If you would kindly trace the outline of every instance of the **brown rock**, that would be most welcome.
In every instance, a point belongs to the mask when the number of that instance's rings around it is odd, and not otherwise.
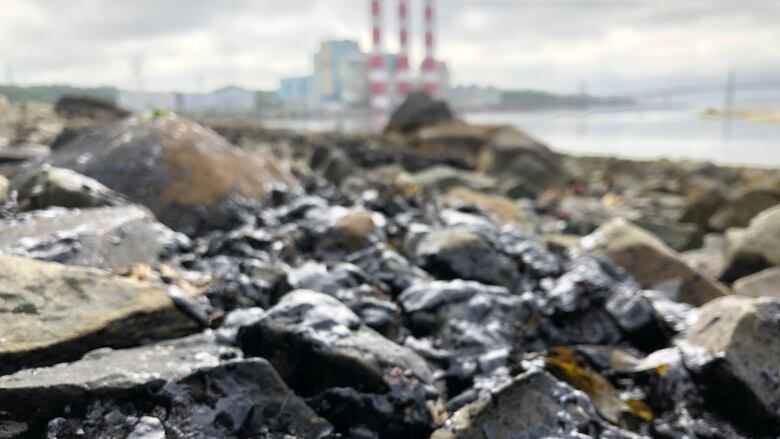
[[[630,272],[644,288],[657,288],[662,284],[678,284],[676,300],[696,306],[700,306],[716,298],[728,294],[728,290],[716,281],[696,272],[685,263],[678,254],[650,233],[622,219],[615,219],[605,224],[583,240],[583,247],[610,259]]]
[[[773,267],[737,280],[733,285],[733,290],[734,294],[752,297],[756,298],[761,297],[771,297],[780,299],[780,267]]]
[[[780,432],[780,396],[777,391],[780,375],[780,300],[765,298],[757,299],[733,295],[717,299],[702,307],[696,322],[680,344],[687,352],[686,365],[695,375],[707,394],[709,404],[720,408],[724,413],[752,432],[751,437],[776,437]]]
[[[75,138],[58,148],[51,158],[52,165],[71,169],[92,178],[137,202],[149,207],[164,224],[181,231],[193,231],[202,226],[211,227],[227,226],[232,219],[225,205],[243,197],[253,199],[265,197],[269,185],[295,186],[295,180],[289,171],[272,157],[250,153],[232,146],[212,131],[190,121],[172,116],[164,116],[150,120],[138,118],[81,131]]]
[[[169,296],[164,285],[139,282],[114,276],[100,270],[70,267],[55,263],[41,262],[14,256],[0,255],[0,292],[0,374],[31,366],[48,365],[76,359],[88,351],[101,347],[124,347],[136,345],[147,339],[169,338],[197,330],[197,324],[178,310]]]
[[[761,212],[774,206],[780,203],[780,191],[771,189],[753,188],[748,188],[737,192],[730,197],[726,202],[721,204],[718,209],[709,220],[709,225],[712,229],[722,231],[730,228],[745,227],[749,224],[751,219]]]
[[[452,190],[442,197],[443,204],[452,206],[461,205],[473,206],[491,214],[499,221],[506,224],[513,224],[528,228],[533,227],[533,221],[529,214],[521,209],[517,203],[506,197],[499,195],[492,195],[461,187]]]

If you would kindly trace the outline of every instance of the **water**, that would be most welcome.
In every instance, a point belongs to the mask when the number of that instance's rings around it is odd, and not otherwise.
[[[728,121],[702,118],[700,109],[635,109],[593,110],[585,113],[565,110],[542,112],[483,112],[462,114],[461,118],[470,123],[506,124],[515,126],[557,150],[576,154],[614,156],[642,159],[662,158],[704,160],[722,164],[739,164],[765,166],[780,166],[780,124],[760,123],[737,120]],[[372,120],[365,112],[356,114],[308,119],[279,119],[265,122],[268,126],[312,131],[341,131],[351,133],[378,131],[383,124],[381,120]]]
[[[603,155],[645,159],[661,158],[706,160],[724,164],[741,164],[767,166],[780,166],[780,124],[759,123],[736,120],[705,119],[695,110],[648,110],[634,109],[630,110],[608,110],[585,113],[557,112],[532,112],[474,113],[464,115],[464,119],[473,123],[506,124],[517,126],[557,150],[578,154]]]

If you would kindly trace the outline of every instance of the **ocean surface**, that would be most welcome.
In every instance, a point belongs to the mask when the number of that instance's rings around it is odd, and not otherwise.
[[[730,120],[709,119],[701,116],[703,110],[690,108],[678,109],[596,109],[584,112],[568,110],[536,112],[481,112],[460,114],[461,118],[471,123],[508,124],[519,128],[557,150],[576,154],[614,156],[645,159],[663,158],[704,160],[722,164],[738,164],[780,167],[780,124]],[[352,115],[348,116],[311,119],[281,119],[266,121],[268,126],[313,131],[341,131],[353,133],[376,131],[384,124],[381,119]]]

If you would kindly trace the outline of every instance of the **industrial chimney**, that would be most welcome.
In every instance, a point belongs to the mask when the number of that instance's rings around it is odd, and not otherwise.
[[[383,22],[382,18],[383,12],[381,0],[371,0],[372,40],[373,46],[369,61],[369,88],[371,105],[374,109],[381,110],[385,110],[389,108],[389,100],[387,83],[388,79],[387,69],[385,67],[385,58],[382,44]]]
[[[399,44],[400,50],[398,55],[396,68],[397,92],[396,100],[399,102],[403,101],[407,95],[411,92],[412,86],[412,82],[409,59],[409,31],[410,13],[408,0],[398,0],[399,26]]]
[[[438,97],[439,93],[439,81],[438,66],[435,57],[435,42],[434,38],[435,32],[434,27],[434,0],[425,0],[424,11],[424,27],[425,49],[425,57],[421,65],[422,86],[425,91],[433,97]]]

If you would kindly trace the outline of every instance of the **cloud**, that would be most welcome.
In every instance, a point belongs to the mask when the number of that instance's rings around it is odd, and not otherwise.
[[[732,65],[746,75],[765,76],[780,69],[780,26],[780,1],[689,0],[685,1],[622,0],[439,0],[439,55],[450,63],[454,80],[459,83],[492,83],[500,86],[574,91],[585,81],[594,90],[601,91],[718,78]],[[311,56],[321,40],[329,38],[354,38],[368,50],[368,0],[298,0],[281,2],[270,0],[140,0],[128,1],[82,0],[4,0],[0,17],[0,62],[12,62],[19,83],[57,82],[133,87],[135,83],[130,59],[142,57],[145,85],[151,89],[192,90],[204,82],[209,89],[231,83],[254,88],[274,88],[281,76],[306,74],[311,68]],[[388,25],[387,48],[397,49],[393,3],[386,5]],[[418,63],[422,53],[419,13],[413,27],[415,59]],[[417,12],[423,0],[411,0]]]

